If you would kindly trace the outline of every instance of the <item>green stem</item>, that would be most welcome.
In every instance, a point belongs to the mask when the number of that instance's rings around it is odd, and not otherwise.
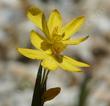
[[[78,101],[78,106],[86,106],[86,101],[89,93],[88,84],[89,80],[90,82],[91,77],[90,73],[85,73],[85,77],[83,82],[80,88],[79,100]]]
[[[32,105],[30,106],[42,106],[40,105],[41,103],[41,99],[40,94],[41,90],[40,92],[41,87],[40,89],[41,85],[39,84],[41,83],[42,73],[42,66],[40,64],[38,71],[36,80],[34,90],[32,101]]]
[[[36,80],[33,94],[32,102],[31,106],[43,106],[44,104],[42,96],[46,90],[46,87],[47,79],[49,71],[46,71],[45,68],[44,70],[40,64],[38,71]]]
[[[42,85],[41,83],[42,87],[42,93],[43,95],[45,91],[46,93],[47,85],[47,80],[49,72],[49,71],[44,70],[42,81]],[[42,102],[42,106],[44,105],[44,102]],[[42,101],[44,101],[43,99]]]

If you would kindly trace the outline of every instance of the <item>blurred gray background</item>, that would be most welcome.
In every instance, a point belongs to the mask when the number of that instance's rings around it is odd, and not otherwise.
[[[91,67],[87,69],[82,69],[90,73],[81,73],[67,72],[60,70],[53,72],[49,74],[48,84],[48,88],[58,86],[62,88],[61,92],[54,100],[50,101],[45,104],[47,106],[77,106],[80,91],[80,87],[84,81],[85,77],[89,77],[90,79],[87,87],[89,90],[88,96],[86,102],[87,106],[110,106],[110,0],[0,0],[0,106],[31,106],[31,102],[33,91],[36,76],[39,62],[35,60],[34,61],[20,55],[16,50],[16,48],[21,47],[26,47],[31,48],[32,46],[29,39],[29,32],[33,29],[37,28],[27,19],[26,14],[28,8],[32,5],[36,5],[45,12],[47,17],[53,9],[57,9],[61,12],[63,19],[64,24],[68,22],[72,19],[78,16],[84,15],[86,18],[86,22],[80,30],[75,37],[79,37],[85,35],[90,35],[89,39],[81,44],[76,46],[70,46],[65,53],[69,56],[73,57],[78,60],[91,64]]]

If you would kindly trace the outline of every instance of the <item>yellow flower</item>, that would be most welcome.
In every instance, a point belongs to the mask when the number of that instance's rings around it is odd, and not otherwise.
[[[56,9],[52,11],[52,12],[49,17],[48,21],[47,22],[44,13],[39,9],[35,7],[31,7],[28,11],[27,15],[30,20],[44,33],[42,37],[38,32],[32,31],[31,32],[30,37],[32,45],[36,48],[36,50],[23,48],[18,48],[19,53],[20,53],[25,56],[29,58],[34,59],[42,60],[41,65],[45,68],[49,70],[55,70],[58,68],[60,68],[69,71],[81,71],[79,67],[89,67],[89,65],[85,63],[81,62],[78,61],[67,56],[62,55],[61,52],[69,45],[76,45],[80,43],[88,38],[88,36],[82,38],[74,39],[70,39],[71,36],[75,33],[76,33],[83,23],[84,21],[84,17],[82,16],[72,20],[70,23],[63,27],[62,26],[62,18],[60,14]]]

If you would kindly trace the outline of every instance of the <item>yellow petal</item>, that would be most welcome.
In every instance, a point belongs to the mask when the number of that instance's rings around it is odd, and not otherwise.
[[[70,63],[72,62],[66,61],[68,60],[64,57],[61,58],[64,58],[61,60],[63,61],[59,63],[59,67],[66,71],[79,72],[81,72],[81,70],[72,64]]]
[[[52,71],[56,70],[58,66],[56,60],[51,56],[47,56],[49,57],[45,58],[41,64],[43,67],[51,71]]]
[[[62,23],[62,18],[58,10],[54,9],[56,10],[53,10],[49,17],[48,23],[48,27],[51,34],[52,33],[54,28],[59,27],[61,27]]]
[[[45,16],[43,14],[42,21],[42,25],[43,31],[48,39],[49,38],[50,38],[49,32],[46,20]]]
[[[88,67],[91,66],[85,63],[81,62],[80,62],[67,56],[64,56],[64,60],[68,62],[74,66],[83,67]]]
[[[89,36],[87,36],[73,40],[69,39],[71,40],[66,40],[62,41],[64,44],[69,45],[75,45],[79,44],[87,39]]]
[[[23,48],[19,48],[17,49],[19,53],[26,57],[30,58],[31,59],[37,59],[41,60],[45,58],[46,58],[46,54],[39,50],[35,50]]]
[[[31,7],[31,9],[30,7],[27,13],[28,18],[39,28],[42,29],[42,17],[43,13],[40,9],[35,7]]]
[[[63,40],[67,39],[72,35],[77,32],[84,22],[85,19],[84,16],[80,16],[82,17],[79,17],[75,19],[74,19],[62,29],[63,33],[65,33],[65,35],[63,39],[65,39]]]
[[[37,49],[41,49],[41,44],[43,41],[44,40],[42,36],[38,33],[32,30],[31,32],[31,36],[30,37],[32,45],[36,47]]]

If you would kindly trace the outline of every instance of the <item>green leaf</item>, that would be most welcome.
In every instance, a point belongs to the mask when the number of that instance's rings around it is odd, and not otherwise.
[[[61,89],[60,87],[54,87],[56,88],[51,88],[46,91],[43,95],[43,98],[44,102],[48,101],[53,99],[60,93]]]

